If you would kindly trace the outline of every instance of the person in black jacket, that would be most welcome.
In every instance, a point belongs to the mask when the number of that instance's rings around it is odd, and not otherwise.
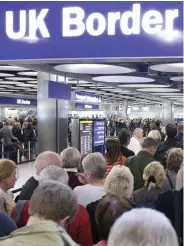
[[[37,188],[39,179],[39,175],[43,169],[51,165],[56,165],[54,166],[62,167],[62,161],[59,155],[54,152],[48,151],[42,152],[44,153],[39,154],[35,162],[36,173],[28,179],[24,186],[23,187],[20,194],[18,198],[18,200],[30,200],[35,189]]]
[[[157,161],[159,161],[166,169],[166,154],[168,150],[174,147],[182,148],[180,147],[182,147],[177,141],[175,137],[176,137],[177,133],[177,128],[175,124],[169,123],[166,127],[166,131],[167,139],[163,142],[160,143],[154,156]]]
[[[169,191],[165,193],[160,195],[156,204],[156,209],[161,212],[165,214],[170,220],[177,233],[179,240],[183,241],[183,188],[178,191],[175,190]]]

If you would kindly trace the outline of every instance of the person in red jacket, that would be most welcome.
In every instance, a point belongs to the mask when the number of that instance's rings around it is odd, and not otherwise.
[[[89,215],[86,209],[82,205],[78,205],[78,211],[73,221],[69,224],[67,232],[75,242],[82,246],[92,246],[93,244],[92,237],[90,220]],[[40,173],[39,185],[46,181],[52,180],[60,182],[66,185],[68,184],[68,176],[66,172],[66,171],[61,168],[54,166],[50,166],[46,168]],[[22,227],[26,225],[29,218],[29,212],[30,200],[26,201],[19,201],[15,207],[13,209],[11,214],[11,218],[15,220],[18,227],[18,228]],[[16,216],[19,215],[21,216]]]

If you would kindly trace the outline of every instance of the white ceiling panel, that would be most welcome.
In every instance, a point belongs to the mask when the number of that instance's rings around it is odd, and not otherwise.
[[[179,89],[169,88],[144,88],[140,89],[137,89],[137,91],[144,92],[176,92],[181,91]]]
[[[158,88],[171,87],[169,85],[165,85],[155,84],[127,84],[125,85],[120,85],[117,87],[126,88]]]
[[[150,69],[156,71],[166,72],[183,73],[184,65],[184,63],[168,63],[166,64],[159,64],[150,66]]]
[[[8,78],[8,80],[21,81],[28,81],[31,80],[29,81],[35,80],[33,78],[23,77],[10,77],[12,78]],[[7,79],[6,77],[5,79]]]
[[[102,64],[66,64],[62,65],[58,65],[54,67],[55,70],[68,73],[87,74],[115,74],[130,73],[135,71],[136,70],[126,67],[118,66],[114,65]]]
[[[31,69],[27,69],[22,67],[7,65],[3,66],[0,66],[0,71],[24,71],[29,70]]]
[[[184,81],[184,77],[183,76],[180,76],[176,77],[171,77],[170,80],[177,82],[179,82]]]
[[[37,76],[37,73],[39,72],[35,71],[29,71],[25,72],[19,72],[18,75],[29,76]]]
[[[96,77],[93,77],[93,80],[96,81],[110,83],[145,83],[154,82],[154,79],[145,77],[131,76],[100,76]]]

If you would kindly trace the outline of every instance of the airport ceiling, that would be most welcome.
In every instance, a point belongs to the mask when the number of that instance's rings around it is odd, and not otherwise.
[[[163,99],[168,99],[179,105],[183,104],[183,76],[184,64],[182,60],[178,58],[177,62],[131,62],[125,62],[89,64],[67,64],[69,63],[55,64],[25,65],[18,66],[3,64],[0,65],[0,96],[12,96],[21,95],[29,97],[36,97],[37,93],[37,71],[50,72],[57,75],[57,80],[69,83],[72,89],[92,93],[102,94],[103,102],[108,103],[117,103],[121,104],[126,98],[131,105],[152,105],[161,103]]]

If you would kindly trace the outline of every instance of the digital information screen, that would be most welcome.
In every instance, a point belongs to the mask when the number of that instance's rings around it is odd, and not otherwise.
[[[87,154],[88,153],[92,153],[92,131],[93,121],[91,120],[81,120],[80,123],[80,147],[81,155]]]
[[[94,140],[93,145],[95,146],[99,146],[104,145],[105,141],[105,121],[94,121],[94,129],[93,127],[94,134],[94,138],[93,142]]]

